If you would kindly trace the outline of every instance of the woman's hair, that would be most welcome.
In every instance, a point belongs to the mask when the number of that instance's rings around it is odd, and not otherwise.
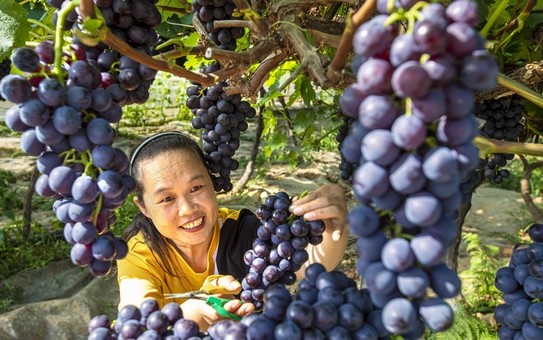
[[[195,141],[189,137],[179,132],[169,131],[156,134],[143,141],[131,152],[129,170],[136,183],[135,190],[136,197],[143,203],[143,192],[144,190],[140,166],[142,161],[152,159],[165,152],[176,150],[184,150],[194,153],[195,159],[199,160],[207,167],[203,152]],[[136,235],[141,231],[145,242],[151,250],[153,255],[160,259],[159,263],[168,274],[177,277],[183,274],[178,269],[178,265],[172,262],[171,256],[167,254],[173,250],[178,251],[172,241],[163,237],[156,228],[150,218],[146,217],[143,213],[139,212],[135,217],[131,224],[124,230],[123,234],[124,240],[128,240]]]

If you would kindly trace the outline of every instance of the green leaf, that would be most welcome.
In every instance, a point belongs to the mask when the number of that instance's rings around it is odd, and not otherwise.
[[[511,19],[511,15],[509,12],[511,9],[507,6],[500,14],[497,19],[493,26],[494,29],[499,28],[508,23]],[[489,16],[493,15],[491,14],[497,11],[501,3],[501,1],[496,1],[489,7],[489,11],[488,16]],[[513,5],[518,1],[514,0],[509,0],[509,6]]]
[[[186,62],[184,63],[184,67],[188,70],[197,70],[199,69],[202,62],[202,58],[192,55],[188,55],[186,58]]]
[[[306,77],[302,77],[301,80],[301,87],[300,89],[303,100],[306,107],[310,107],[312,102],[315,100],[316,96],[315,90],[314,90],[310,80]]]
[[[294,92],[293,93],[289,95],[289,99],[287,103],[286,104],[287,108],[291,107],[300,97],[301,95],[301,86],[299,81],[296,81],[295,86]]]
[[[187,1],[179,0],[159,0],[156,5],[158,9],[162,16],[162,21],[166,21],[171,17],[176,14],[183,13],[191,13],[191,5]]]
[[[183,40],[183,44],[188,47],[193,47],[198,46],[198,44],[200,37],[199,33],[195,31],[196,32],[192,32],[189,36],[184,39]]]
[[[268,107],[267,106],[263,113],[263,123],[264,121],[263,131],[262,135],[264,136],[270,134],[272,134],[275,129],[277,122],[272,110]]]
[[[268,103],[274,99],[279,97],[283,95],[283,94],[278,91],[276,90],[278,89],[275,89],[268,91],[258,102],[256,106],[257,107],[261,107]]]
[[[193,31],[192,24],[192,13],[184,15],[181,18],[178,14],[174,14],[165,21],[160,24],[155,28],[158,34],[162,37],[169,39],[177,37],[183,33]]]
[[[10,54],[12,48],[20,47],[24,46],[27,40],[29,40],[29,34],[31,27],[27,20],[28,12],[20,5],[14,1],[0,1],[0,38],[0,61]]]
[[[534,28],[539,25],[543,23],[543,12],[531,12],[527,19],[525,21],[525,27]]]

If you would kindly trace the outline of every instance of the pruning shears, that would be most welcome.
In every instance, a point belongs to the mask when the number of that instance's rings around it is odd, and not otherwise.
[[[236,291],[229,290],[222,286],[219,286],[212,283],[213,281],[217,282],[222,275],[212,275],[207,277],[202,286],[199,290],[183,293],[164,294],[164,298],[168,299],[172,299],[176,298],[181,299],[197,299],[205,301],[210,306],[221,316],[230,319],[237,321],[239,321],[243,318],[224,309],[224,305],[232,299],[221,298],[212,294],[237,294],[241,292],[241,287]]]

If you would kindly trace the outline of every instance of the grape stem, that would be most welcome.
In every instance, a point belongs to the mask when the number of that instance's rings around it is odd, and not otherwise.
[[[110,31],[108,29],[104,42],[117,51],[122,55],[126,55],[135,61],[145,65],[156,70],[167,72],[194,82],[198,82],[204,86],[208,86],[213,85],[220,78],[211,74],[205,74],[193,72],[180,67],[174,64],[171,65],[167,63],[151,57],[138,51],[117,37]]]
[[[259,61],[265,56],[269,54],[278,47],[269,39],[266,39],[260,41],[252,48],[246,51],[240,52],[226,50],[215,48],[210,47],[205,50],[204,57],[207,59],[213,59],[222,60],[225,62],[231,62],[234,60],[240,62],[244,64],[251,64],[255,62]]]
[[[370,18],[375,11],[376,4],[376,0],[366,0],[362,5],[359,10],[355,12],[352,16],[347,18],[347,24],[344,30],[334,57],[326,72],[326,77],[332,86],[338,84],[341,79],[341,70],[344,68],[346,59],[352,48],[352,44],[353,36],[359,26]]]
[[[511,142],[489,138],[481,136],[476,136],[473,141],[473,142],[479,149],[480,154],[485,155],[494,153],[511,154],[518,154],[538,156],[543,156],[543,144],[533,143],[525,143]]]
[[[233,2],[236,6],[237,10],[249,19],[254,25],[253,29],[253,33],[259,36],[267,36],[268,32],[268,25],[262,20],[261,16],[250,7],[246,0],[233,0]]]
[[[529,0],[526,4],[521,13],[515,19],[510,22],[507,28],[511,27],[512,25],[516,24],[517,26],[508,36],[499,43],[498,49],[502,49],[512,38],[515,34],[519,32],[524,28],[524,24],[526,19],[530,14],[536,3],[536,0]],[[502,37],[506,32],[508,30],[504,30]]]
[[[231,95],[239,93],[246,97],[255,97],[257,93],[263,85],[266,79],[268,79],[270,72],[280,64],[280,63],[288,56],[284,53],[279,52],[272,57],[269,57],[263,61],[259,65],[249,80],[239,85],[235,86],[228,86],[223,89],[227,95]]]
[[[305,35],[302,31],[293,25],[295,21],[295,14],[289,14],[285,16],[284,21],[289,22],[280,24],[280,32],[283,38],[289,42],[301,59],[301,65],[306,65],[305,68],[311,78],[319,85],[325,88],[331,85],[324,73],[324,69],[316,48],[310,44]]]
[[[96,226],[98,216],[100,212],[103,202],[103,194],[99,194],[98,197],[95,208],[93,216],[93,222]]]
[[[213,26],[215,29],[226,28],[238,27],[247,28],[251,31],[255,30],[256,26],[253,21],[245,20],[216,20],[213,22]]]
[[[53,72],[57,75],[58,79],[61,84],[64,84],[64,76],[62,68],[63,46],[63,41],[64,25],[67,15],[79,5],[79,0],[73,0],[65,7],[61,9],[58,13],[57,21],[56,25],[54,51],[55,56],[54,59],[54,68]]]
[[[290,0],[280,0],[275,2],[270,6],[269,11],[271,13],[276,13],[283,7],[291,6],[295,6],[300,7],[300,5],[328,4],[332,2],[340,2],[347,3],[350,5],[354,5],[358,4],[358,1],[350,0],[338,0],[334,1],[328,0],[294,0],[296,1]],[[233,1],[236,2],[236,0]]]
[[[93,168],[92,157],[91,152],[87,150],[86,152],[80,153],[81,161],[82,159],[82,164],[84,165],[84,169],[83,173],[95,179],[97,178],[96,174]]]
[[[50,34],[53,35],[55,34],[55,29],[52,29],[52,28],[37,20],[30,18],[28,18],[27,21],[32,24],[36,25],[40,27]]]
[[[522,97],[535,104],[543,108],[543,96],[511,78],[505,74],[499,73],[497,77],[497,83],[502,86],[516,93]]]
[[[336,35],[328,33],[313,29],[307,29],[307,30],[315,41],[317,45],[326,45],[337,49],[340,45],[341,35]]]
[[[194,55],[202,57],[207,47],[201,46],[195,46],[190,48],[190,53],[185,48],[181,47],[176,48],[170,51],[164,52],[154,56],[155,59],[162,60],[167,62],[173,60],[189,55]],[[158,46],[157,49],[164,48],[166,43],[162,44],[160,48]]]

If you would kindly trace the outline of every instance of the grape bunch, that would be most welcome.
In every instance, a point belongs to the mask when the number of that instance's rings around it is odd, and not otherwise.
[[[240,322],[228,321],[221,321],[213,325],[209,332],[213,339],[345,339],[374,339],[385,338],[390,334],[383,326],[381,320],[381,311],[374,307],[366,289],[358,289],[355,282],[340,271],[327,272],[321,264],[315,263],[307,267],[305,271],[305,278],[299,282],[298,292],[293,296],[283,284],[274,284],[269,287],[264,294],[264,308],[262,313],[254,313],[243,318]]]
[[[196,84],[188,87],[186,91],[188,96],[186,104],[194,115],[192,126],[197,129],[203,129],[201,136],[203,143],[204,154],[208,168],[211,172],[214,185],[216,191],[231,191],[233,186],[230,179],[231,171],[238,170],[239,162],[233,157],[240,144],[240,133],[246,131],[248,127],[246,119],[256,116],[256,111],[248,102],[243,100],[239,94],[228,95],[224,92],[225,82],[221,82],[206,88]],[[221,67],[215,62],[203,68],[204,73],[212,73]]]
[[[239,163],[236,159],[232,158],[240,145],[239,137],[241,132],[247,130],[248,126],[246,119],[256,116],[256,110],[238,94],[228,95],[222,90],[228,85],[226,81],[222,81],[206,89],[199,84],[195,84],[187,89],[188,98],[186,104],[195,116],[192,121],[193,128],[203,129],[201,137],[203,141],[203,146],[209,170],[214,174],[213,179],[215,190],[229,192],[233,187],[230,176],[231,172],[239,168]],[[194,0],[192,4],[192,11],[196,19],[202,23],[204,29],[207,33],[208,40],[221,49],[234,51],[237,47],[236,40],[242,37],[245,33],[244,27],[214,28],[215,21],[231,20],[235,19],[232,15],[236,7],[232,0]],[[218,71],[222,66],[218,63],[214,62],[209,65],[203,66],[201,72],[206,73],[212,73]]]
[[[116,51],[111,49],[101,41],[94,46],[87,46],[76,33],[72,39],[77,49],[85,52],[87,61],[100,71],[102,77],[101,86],[109,92],[115,102],[121,106],[136,103],[140,104],[146,102],[149,97],[149,89],[158,71],[134,61],[127,56],[122,56]],[[139,51],[150,56],[153,48],[158,43],[158,36],[154,28],[161,22],[161,16],[154,2],[150,0],[93,0],[106,24],[113,34]],[[74,9],[66,19],[65,29],[78,28],[78,12]],[[56,13],[71,2],[70,0],[48,0],[51,5],[57,8]]]
[[[85,60],[71,60],[64,79],[47,72],[50,66],[40,43],[35,49],[19,48],[14,50],[11,58],[12,64],[26,75],[9,74],[0,81],[0,92],[9,101],[15,103],[6,113],[6,125],[14,131],[21,132],[20,145],[24,152],[37,157],[36,166],[41,174],[36,183],[36,192],[42,196],[55,198],[53,209],[58,220],[65,223],[64,234],[67,241],[72,244],[71,258],[74,263],[81,266],[89,265],[89,269],[93,275],[105,275],[110,271],[113,260],[123,258],[128,250],[126,243],[109,232],[109,227],[115,220],[114,208],[120,207],[135,185],[134,179],[127,175],[128,159],[123,150],[111,146],[115,133],[110,123],[120,120],[121,109],[100,85],[100,73]],[[34,76],[42,73],[47,76]],[[35,83],[34,87],[27,77]]]
[[[4,58],[0,63],[0,80],[10,73],[11,69],[11,60],[8,58]],[[4,99],[0,93],[0,101],[5,101],[5,97]]]
[[[338,142],[338,149],[341,151],[344,142],[348,135],[349,130],[354,120],[354,118],[342,115],[343,123],[338,129],[336,137],[336,141]],[[357,164],[354,164],[348,161],[343,155],[340,151],[340,166],[339,164],[340,176],[344,181],[350,181],[352,174],[356,168]],[[346,143],[350,142],[348,139]]]
[[[532,243],[518,244],[513,248],[509,266],[498,269],[495,278],[495,287],[503,293],[504,304],[498,305],[494,311],[494,316],[499,325],[498,336],[500,340],[527,339],[543,339],[543,304],[542,300],[543,296],[543,224],[532,224],[528,229],[528,234]]]
[[[479,102],[476,107],[475,115],[479,118],[483,119],[485,122],[481,128],[481,133],[485,136],[496,139],[508,141],[517,141],[523,132],[524,128],[522,121],[524,111],[520,96],[516,95],[506,97],[502,97],[498,99],[492,99]],[[513,160],[514,154],[493,154],[490,158],[486,160],[483,169],[484,177],[489,180],[499,184],[510,174],[507,169],[503,169],[506,165],[508,160]]]
[[[173,302],[167,304],[160,308],[156,300],[152,299],[148,299],[142,302],[139,308],[133,305],[126,305],[119,310],[113,326],[107,315],[99,315],[92,318],[88,324],[89,340],[116,339],[138,339],[142,340],[161,339],[212,339],[200,330],[197,323],[189,319],[184,319],[182,310],[178,304]]]
[[[218,47],[222,49],[234,51],[237,47],[236,40],[240,38],[245,34],[245,30],[240,27],[215,28],[213,23],[217,20],[234,20],[233,12],[237,8],[232,0],[194,0],[192,3],[192,11],[198,20],[204,25],[207,32],[207,36],[208,40],[214,43]]]
[[[324,240],[322,235],[325,230],[325,223],[321,220],[307,221],[302,217],[289,213],[291,200],[286,192],[278,192],[267,197],[265,203],[257,207],[256,214],[262,223],[257,232],[258,237],[253,243],[253,247],[244,254],[244,261],[250,267],[249,272],[242,281],[242,288],[241,299],[247,302],[253,302],[258,309],[262,307],[263,295],[266,289],[270,284],[279,282],[288,285],[293,284],[296,280],[296,273],[309,258],[306,248],[309,244],[318,245]]]
[[[457,273],[444,264],[445,254],[456,234],[455,218],[461,201],[460,182],[479,163],[478,150],[472,143],[478,128],[474,117],[475,91],[487,91],[495,86],[499,67],[492,55],[484,49],[483,39],[474,28],[479,19],[476,3],[470,0],[456,0],[447,7],[439,3],[426,3],[415,1],[393,2],[377,1],[380,13],[359,27],[353,38],[354,51],[363,58],[357,73],[357,83],[342,95],[343,114],[358,119],[350,128],[348,137],[357,142],[350,146],[344,143],[341,152],[359,165],[352,176],[352,186],[355,198],[361,203],[349,211],[348,220],[352,233],[357,236],[359,255],[357,266],[374,304],[382,310],[383,325],[392,334],[409,335],[423,322],[433,331],[443,331],[452,325],[454,317],[452,309],[444,300],[460,293],[460,281]],[[384,216],[393,216],[393,224],[381,222]],[[405,33],[401,22],[405,18],[406,24]]]

